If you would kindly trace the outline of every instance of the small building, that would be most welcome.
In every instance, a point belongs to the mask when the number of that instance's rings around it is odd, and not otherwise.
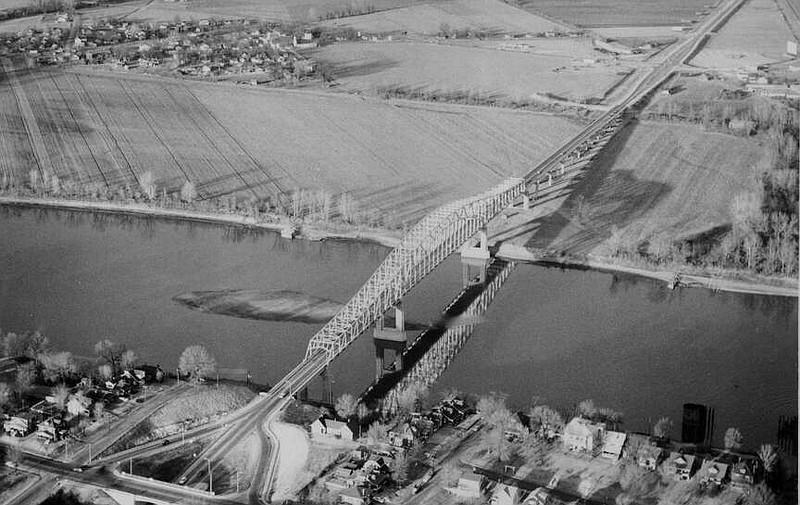
[[[728,480],[729,465],[716,460],[704,460],[698,475],[699,481],[701,485],[720,487]]]
[[[635,457],[638,465],[643,468],[650,470],[655,470],[664,457],[665,451],[661,448],[655,445],[643,444],[639,448]]]
[[[748,489],[754,485],[755,481],[755,475],[754,462],[751,460],[743,460],[734,464],[731,469],[730,478],[731,487],[741,489]]]
[[[618,461],[622,454],[623,448],[627,437],[626,433],[613,431],[607,431],[604,436],[601,457],[615,461]]]
[[[668,474],[673,475],[678,480],[690,480],[694,472],[695,465],[697,464],[697,459],[694,455],[684,454],[677,452],[671,452],[665,465]]]
[[[601,442],[603,433],[605,429],[604,425],[587,420],[579,417],[575,417],[565,427],[562,437],[565,449],[576,451],[593,451]]]
[[[521,496],[522,494],[520,489],[511,485],[501,483],[496,486],[489,500],[489,505],[519,505],[521,502]]]
[[[343,503],[351,505],[365,505],[365,501],[360,488],[352,487],[342,491],[338,494],[339,500]]]
[[[798,43],[795,41],[787,41],[787,49],[786,51],[789,56],[796,57],[798,56]]]
[[[457,488],[459,496],[478,498],[482,495],[482,491],[485,481],[485,476],[472,472],[464,472],[459,479]]]
[[[317,437],[337,438],[351,441],[355,439],[355,435],[353,429],[348,423],[320,417],[310,425],[310,429],[312,436]]]

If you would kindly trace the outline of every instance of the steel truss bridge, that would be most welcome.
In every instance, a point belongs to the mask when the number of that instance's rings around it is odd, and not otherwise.
[[[513,204],[526,190],[525,179],[507,179],[487,192],[447,204],[434,210],[409,230],[399,245],[393,249],[363,286],[349,301],[310,341],[304,359],[272,389],[280,395],[293,394],[306,385],[384,313],[399,302],[413,287],[434,269],[446,258],[482,229],[505,208]]]

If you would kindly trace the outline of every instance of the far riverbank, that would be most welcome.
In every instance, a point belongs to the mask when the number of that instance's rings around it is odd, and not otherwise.
[[[370,228],[345,225],[299,223],[287,218],[276,216],[273,221],[266,221],[244,215],[214,213],[188,209],[162,208],[140,203],[74,200],[54,198],[40,198],[17,196],[0,196],[0,205],[55,208],[68,210],[148,216],[169,219],[242,226],[279,233],[293,226],[298,230],[297,238],[314,241],[327,240],[350,240],[375,243],[390,248],[396,247],[402,239],[402,231],[377,228]],[[624,263],[619,260],[589,255],[582,257],[550,255],[536,259],[536,254],[527,250],[522,250],[508,255],[508,259],[547,264],[555,264],[611,272],[621,272],[656,279],[668,283],[673,282],[677,270],[665,270]],[[694,271],[690,273],[681,272],[680,287],[698,287],[712,290],[775,296],[798,297],[798,285],[789,280],[775,279],[776,284],[770,284],[754,279],[736,279],[729,277],[718,277]],[[726,275],[741,275],[737,271]]]

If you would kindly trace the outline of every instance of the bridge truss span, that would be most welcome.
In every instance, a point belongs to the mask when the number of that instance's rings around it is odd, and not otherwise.
[[[445,259],[485,226],[503,209],[512,204],[525,190],[525,181],[521,179],[510,179],[484,193],[450,203],[436,209],[411,228],[397,247],[393,249],[373,274],[341,311],[315,335],[310,340],[304,361],[313,359],[324,353],[326,363],[330,362],[387,310]]]

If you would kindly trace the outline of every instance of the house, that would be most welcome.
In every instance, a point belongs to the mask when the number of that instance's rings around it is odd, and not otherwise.
[[[709,485],[719,487],[723,485],[727,480],[730,465],[721,462],[717,460],[704,460],[701,468],[698,474],[700,485]]]
[[[353,487],[344,490],[339,493],[339,500],[343,503],[351,505],[365,505],[365,501],[360,488]]]
[[[523,503],[523,505],[555,505],[563,503],[562,501],[557,499],[551,495],[548,489],[540,487],[533,490],[527,497]]]
[[[682,454],[678,452],[671,452],[665,465],[668,474],[672,475],[679,480],[689,480],[692,476],[697,459],[694,455]]]
[[[604,458],[617,461],[621,456],[627,435],[625,433],[613,431],[607,431],[604,436],[601,456]]]
[[[660,462],[663,460],[665,454],[664,450],[654,445],[646,444],[642,444],[639,448],[635,457],[638,465],[643,468],[650,470],[655,470]]]
[[[569,450],[588,451],[593,451],[601,442],[603,433],[605,430],[604,425],[582,418],[576,417],[571,420],[565,428],[562,437],[565,448]]]
[[[743,460],[734,464],[731,469],[730,476],[731,487],[741,489],[749,489],[755,482],[755,474],[754,465],[752,460]]]
[[[353,428],[348,423],[320,417],[310,425],[310,430],[313,437],[317,437],[338,438],[352,441],[355,438]]]
[[[392,445],[396,447],[409,447],[413,446],[414,440],[414,433],[410,424],[406,422],[401,427],[396,430],[390,430],[388,434],[389,442]]]
[[[483,488],[485,481],[485,476],[473,472],[465,472],[459,477],[457,488],[457,493],[461,496],[475,498],[481,497]]]
[[[521,503],[521,490],[514,486],[500,483],[496,486],[492,495],[489,500],[489,504],[494,505],[517,505]]]

